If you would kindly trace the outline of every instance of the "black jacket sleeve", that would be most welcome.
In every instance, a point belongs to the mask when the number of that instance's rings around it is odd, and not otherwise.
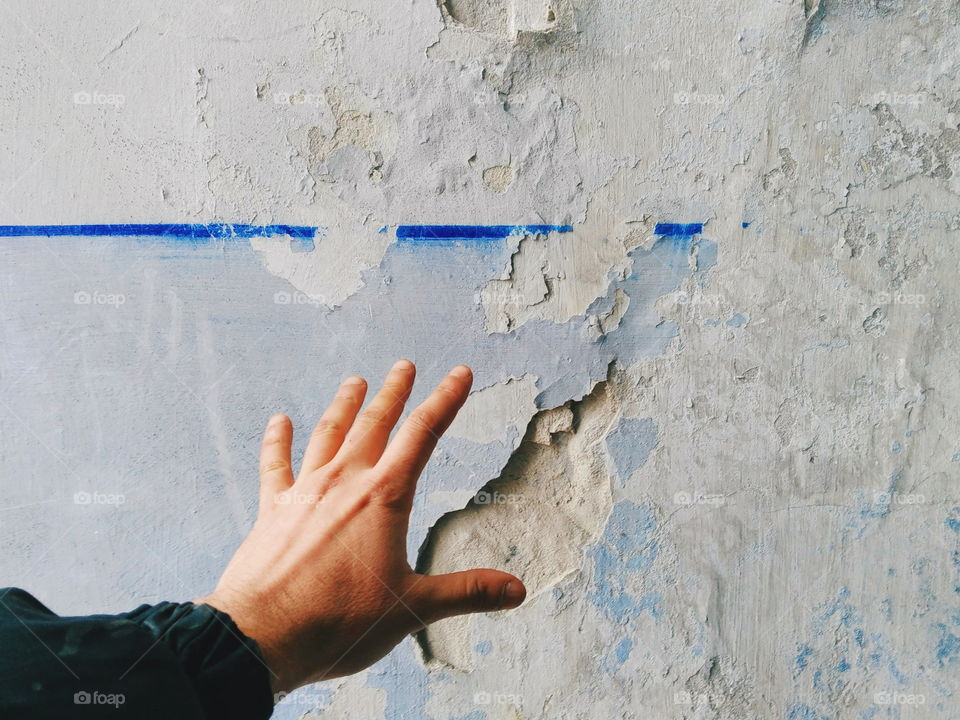
[[[240,631],[228,615],[204,604],[163,602],[153,606],[145,605],[125,614],[60,618],[27,592],[17,588],[0,588],[0,718],[6,720],[58,718],[111,718],[115,720],[263,720],[270,717],[273,707],[269,673],[258,645]]]

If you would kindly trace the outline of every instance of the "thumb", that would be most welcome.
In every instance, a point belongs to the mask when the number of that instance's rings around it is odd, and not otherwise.
[[[526,588],[518,578],[505,572],[489,569],[474,569],[465,571],[433,576],[421,576],[417,589],[417,601],[418,615],[430,623],[448,617],[471,613],[488,612],[514,608],[520,605],[526,597]]]

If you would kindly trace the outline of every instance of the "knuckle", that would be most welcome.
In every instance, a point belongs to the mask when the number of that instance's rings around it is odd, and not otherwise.
[[[346,469],[340,462],[331,462],[324,466],[320,471],[323,485],[332,486],[337,484],[343,479]]]
[[[461,386],[447,380],[444,380],[437,386],[436,391],[438,394],[447,396],[449,399],[458,400],[460,399],[462,393]]]
[[[361,390],[365,388],[365,385],[353,385],[341,389],[335,394],[334,399],[336,401],[346,401],[357,402],[362,395]]]
[[[409,421],[414,428],[420,430],[427,431],[432,433],[439,423],[439,415],[435,411],[425,408],[419,408],[409,415]]]
[[[281,459],[273,459],[261,463],[260,468],[261,474],[270,474],[276,472],[290,469],[290,464],[288,461]]]
[[[379,408],[370,408],[363,413],[361,420],[363,427],[367,428],[383,424],[387,419],[387,413]]]
[[[467,581],[466,596],[470,604],[474,607],[483,608],[488,606],[489,590],[488,584],[479,577],[470,577]]]
[[[409,503],[409,498],[407,493],[401,483],[397,483],[394,479],[387,475],[377,475],[372,480],[370,486],[370,490],[372,494],[376,495],[380,505],[390,509],[403,510],[407,510]]]
[[[406,394],[408,389],[409,384],[407,382],[399,381],[391,381],[384,384],[383,390],[388,392],[396,396],[402,396]]]
[[[329,418],[321,418],[316,425],[311,433],[311,437],[315,439],[321,439],[332,436],[336,436],[342,434],[344,430],[343,425],[339,422]]]

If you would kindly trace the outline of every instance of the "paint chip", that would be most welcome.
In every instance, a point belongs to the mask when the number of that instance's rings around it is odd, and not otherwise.
[[[483,172],[483,181],[490,189],[499,194],[503,194],[513,182],[514,177],[513,168],[509,165],[499,165],[486,168]]]

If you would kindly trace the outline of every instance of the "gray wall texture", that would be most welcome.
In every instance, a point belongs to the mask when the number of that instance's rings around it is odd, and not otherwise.
[[[515,572],[528,582],[529,600],[518,612],[445,621],[360,675],[300,690],[278,706],[277,717],[475,720],[581,718],[865,720],[960,717],[960,406],[958,402],[960,173],[960,3],[946,0],[740,0],[724,3],[575,0],[470,0],[62,3],[8,0],[0,4],[0,221],[11,225],[132,222],[297,224],[321,227],[312,245],[283,236],[195,241],[119,236],[0,238],[0,457],[3,461],[0,573],[4,584],[25,586],[60,613],[121,611],[145,601],[190,599],[207,592],[255,516],[257,438],[269,413],[288,412],[304,436],[341,378],[356,371],[376,383],[396,356],[411,357],[421,369],[415,400],[453,364],[467,361],[477,372],[474,392],[421,483],[412,524],[409,556],[429,571],[491,565]],[[399,224],[570,224],[573,230],[484,241],[418,242],[397,238]],[[702,229],[659,229],[657,223],[703,223]]]

